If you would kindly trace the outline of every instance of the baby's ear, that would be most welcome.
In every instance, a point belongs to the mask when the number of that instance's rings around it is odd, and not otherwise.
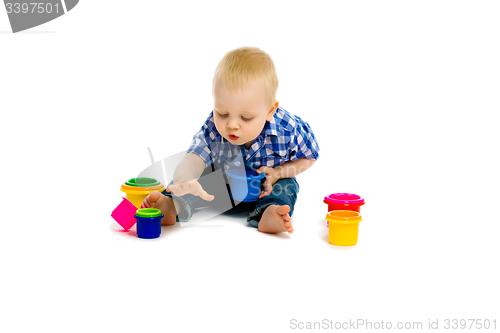
[[[276,111],[279,106],[279,102],[276,100],[268,114],[267,118],[265,119],[269,121],[273,118]]]

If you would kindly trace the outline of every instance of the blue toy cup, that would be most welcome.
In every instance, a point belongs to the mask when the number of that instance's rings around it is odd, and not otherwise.
[[[256,171],[247,169],[231,169],[228,174],[230,181],[230,185],[231,195],[235,200],[243,202],[250,202],[258,200],[261,192],[261,180],[266,177],[264,173],[258,174]]]
[[[137,234],[139,238],[146,239],[151,239],[158,238],[161,233],[161,222],[163,215],[159,209],[147,208],[137,210],[135,217],[137,221]]]

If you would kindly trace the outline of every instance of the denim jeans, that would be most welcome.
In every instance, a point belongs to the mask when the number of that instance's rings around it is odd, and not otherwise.
[[[295,204],[300,187],[295,177],[279,179],[274,185],[272,192],[268,195],[254,202],[243,202],[236,204],[232,201],[233,208],[237,205],[243,204],[251,210],[247,220],[250,225],[257,227],[261,218],[262,214],[267,207],[273,204],[278,205],[288,205],[290,209],[289,215],[292,216]],[[194,213],[196,208],[208,206],[212,203],[197,196],[188,193],[183,196],[176,196],[171,192],[164,190],[162,194],[173,198],[179,206],[179,210],[176,219],[177,222],[186,222],[190,220]],[[203,176],[215,170],[211,167],[207,167],[198,181],[208,194],[211,194],[210,185],[203,183]],[[228,192],[230,192],[230,186],[226,184]],[[173,180],[169,185],[173,185]],[[264,182],[265,178],[261,181]]]

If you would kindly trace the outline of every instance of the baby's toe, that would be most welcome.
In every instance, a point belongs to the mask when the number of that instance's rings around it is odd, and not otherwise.
[[[148,200],[149,198],[149,196],[145,198],[142,203],[140,208],[150,208],[150,204]]]
[[[284,226],[287,232],[292,233],[293,231],[293,229],[291,221],[291,217],[287,214],[286,216],[283,216],[284,220]]]
[[[160,200],[163,195],[159,192],[155,191],[151,193],[143,200],[143,202],[141,206],[143,206],[146,208],[154,208],[158,206],[158,201],[162,201]]]

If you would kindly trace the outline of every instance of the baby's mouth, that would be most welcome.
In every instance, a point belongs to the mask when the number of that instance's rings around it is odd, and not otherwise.
[[[232,140],[236,140],[240,137],[233,135],[231,135],[230,133],[229,138]]]

